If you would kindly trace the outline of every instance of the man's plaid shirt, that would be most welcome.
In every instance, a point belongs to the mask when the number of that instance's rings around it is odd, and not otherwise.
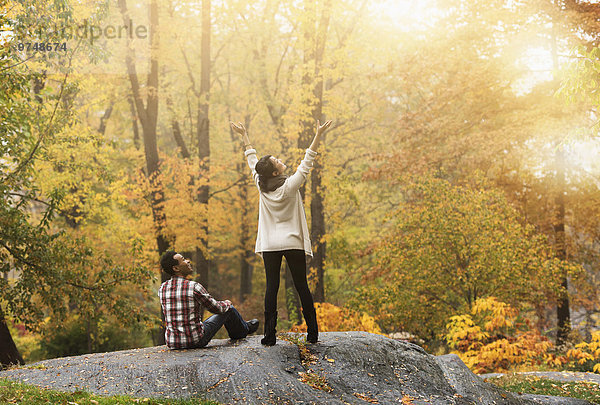
[[[197,344],[203,336],[202,310],[203,306],[209,311],[216,314],[226,312],[232,305],[228,302],[215,300],[202,285],[179,276],[172,276],[172,278],[161,285],[158,292],[166,324],[165,338],[167,346],[172,349],[190,348]]]

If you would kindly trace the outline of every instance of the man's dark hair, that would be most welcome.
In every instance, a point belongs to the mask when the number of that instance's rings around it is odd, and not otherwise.
[[[173,270],[173,266],[177,266],[179,263],[174,257],[177,253],[174,251],[166,251],[162,256],[160,260],[160,263],[162,268],[164,272],[170,275],[174,274]]]
[[[273,172],[277,170],[270,159],[272,155],[265,155],[259,159],[255,166],[255,169],[259,176],[259,186],[263,192],[266,192],[267,180],[274,177]]]

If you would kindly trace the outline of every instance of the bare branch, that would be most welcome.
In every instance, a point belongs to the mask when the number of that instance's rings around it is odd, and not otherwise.
[[[224,192],[236,186],[247,182],[246,177],[247,176],[242,176],[244,177],[241,177],[235,182],[223,189],[215,191],[209,194],[209,198],[210,198],[219,193]]]
[[[35,54],[20,62],[10,66],[8,66],[2,69],[0,69],[0,72],[4,72],[2,71],[7,70],[17,66],[26,62],[31,59],[35,56]]]
[[[140,93],[140,89],[135,62],[135,53],[131,39],[128,39],[128,51],[126,55],[126,63],[134,97],[134,101],[137,109],[138,116],[144,127],[149,123],[146,110]],[[125,26],[129,23],[129,15],[127,7],[126,0],[118,0]]]
[[[190,76],[191,88],[194,94],[198,97],[199,97],[199,95],[196,89],[196,84],[189,61],[185,52],[183,48],[181,48],[181,50],[188,73],[189,78]]]

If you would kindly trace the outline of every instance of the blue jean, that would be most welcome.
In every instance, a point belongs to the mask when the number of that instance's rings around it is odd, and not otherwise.
[[[248,335],[249,329],[247,322],[245,321],[235,307],[231,306],[229,310],[224,313],[212,315],[203,322],[204,330],[204,334],[200,341],[195,347],[205,347],[224,324],[230,338],[231,339],[240,339],[244,338]]]

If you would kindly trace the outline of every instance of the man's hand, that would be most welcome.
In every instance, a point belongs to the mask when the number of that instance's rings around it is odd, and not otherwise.
[[[229,300],[224,300],[223,302],[231,306],[233,306],[232,302]]]
[[[243,136],[247,134],[246,128],[244,126],[241,122],[236,125],[235,123],[231,122],[230,123],[231,127],[234,131]]]

